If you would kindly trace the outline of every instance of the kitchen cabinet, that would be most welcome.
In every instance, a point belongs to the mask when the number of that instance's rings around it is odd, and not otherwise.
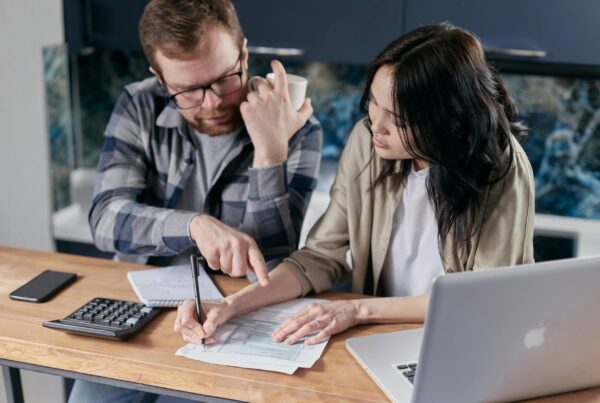
[[[65,26],[65,36],[71,55],[89,47],[98,48],[128,50],[141,50],[138,32],[138,23],[148,0],[63,0],[63,10]]]
[[[278,0],[233,0],[252,52],[293,58],[306,61],[317,60],[327,62],[367,63],[389,42],[403,33],[422,25],[447,21],[466,28],[478,35],[492,58],[502,60],[532,61],[539,64],[561,63],[591,66],[600,66],[600,31],[597,27],[597,20],[600,15],[600,0],[507,0],[500,2],[488,0],[326,0],[306,0],[302,1]],[[65,35],[71,54],[89,47],[130,50],[141,50],[138,37],[137,24],[148,0],[64,0]]]
[[[406,31],[425,25],[446,21],[465,28],[478,35],[491,58],[504,59],[525,60],[542,63],[563,63],[587,65],[600,65],[600,31],[598,27],[598,16],[600,16],[600,2],[596,0],[579,0],[575,1],[555,0],[505,0],[501,2],[486,0],[406,0]]]
[[[248,45],[254,53],[278,54],[289,55],[301,60],[316,60],[328,62],[367,63],[389,42],[403,33],[403,0],[378,0],[374,1],[354,0],[308,0],[300,1],[262,0],[234,0],[244,32],[249,41]]]
[[[289,57],[299,60],[315,60],[331,62],[368,63],[388,42],[403,33],[403,0],[379,0],[375,1],[353,0],[306,0],[302,1],[260,0],[236,0],[235,5],[252,53]],[[138,35],[138,21],[148,0],[64,0],[65,36],[72,54],[88,47],[128,50],[141,50]]]

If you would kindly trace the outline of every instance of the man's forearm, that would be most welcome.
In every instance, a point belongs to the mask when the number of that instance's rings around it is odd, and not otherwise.
[[[187,212],[145,205],[126,199],[100,200],[93,206],[90,218],[90,227],[93,234],[95,244],[100,250],[120,252],[126,254],[165,255],[173,255],[194,245],[188,234],[188,223],[196,213]]]
[[[255,150],[252,166],[254,168],[259,168],[266,167],[272,165],[281,163],[287,160],[287,155],[288,151],[286,147],[286,149],[281,151],[275,152],[266,152],[262,153]]]
[[[238,316],[265,306],[289,300],[295,298],[300,297],[302,293],[302,288],[300,283],[296,276],[292,273],[288,263],[282,263],[273,270],[270,274],[270,286],[264,287],[257,283],[252,284],[232,295],[227,297],[226,300],[234,310],[234,316]]]
[[[287,162],[262,168],[253,168],[249,170],[249,192],[245,211],[240,228],[254,238],[260,246],[266,261],[280,261],[294,251],[297,246],[299,233],[294,230],[303,218],[303,214],[299,214],[290,209],[290,195],[298,195],[298,191],[290,193],[288,185]]]
[[[241,226],[242,230],[253,236],[258,242],[267,261],[280,261],[297,249],[302,224],[312,192],[316,186],[321,156],[322,142],[322,133],[320,125],[312,118],[296,134],[287,146],[287,159],[281,162],[260,167],[256,165],[249,169],[249,194],[244,218]],[[260,148],[255,151],[255,158],[262,155]]]

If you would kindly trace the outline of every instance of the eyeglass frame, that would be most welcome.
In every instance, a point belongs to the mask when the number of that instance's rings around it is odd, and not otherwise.
[[[221,76],[207,84],[197,86],[183,90],[171,95],[168,95],[169,100],[173,102],[177,108],[181,110],[185,110],[192,109],[200,105],[204,102],[207,90],[211,91],[217,96],[221,98],[225,96],[230,95],[239,91],[243,88],[243,79],[244,67],[242,62],[238,71],[226,74]],[[222,80],[237,75],[240,81],[240,86],[237,90],[230,92],[226,94],[218,94],[212,87],[215,83]],[[175,98],[182,93],[198,91],[202,88],[203,92],[202,100],[193,106],[183,108],[179,106]],[[235,64],[236,65],[242,60],[243,50],[241,50]],[[161,74],[161,78],[166,87],[171,86],[163,79]],[[167,88],[164,89],[169,94]]]

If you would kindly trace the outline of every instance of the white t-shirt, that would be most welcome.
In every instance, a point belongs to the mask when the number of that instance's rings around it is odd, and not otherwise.
[[[203,212],[205,199],[209,191],[217,173],[221,167],[227,155],[237,144],[240,140],[239,135],[241,128],[229,133],[216,136],[213,136],[193,130],[191,136],[196,152],[196,157],[195,172],[190,177],[177,204],[177,208],[181,210]]]
[[[382,274],[383,290],[386,296],[405,296],[420,295],[429,292],[434,278],[445,273],[442,264],[438,244],[438,227],[432,206],[427,193],[426,182],[429,175],[429,167],[416,172],[411,170],[408,176],[402,198],[395,211],[391,240],[383,267]]]

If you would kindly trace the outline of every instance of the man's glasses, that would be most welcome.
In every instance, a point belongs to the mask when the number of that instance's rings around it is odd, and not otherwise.
[[[203,103],[206,91],[211,90],[216,96],[223,97],[229,95],[241,90],[242,84],[243,67],[240,65],[240,70],[223,76],[205,85],[191,88],[181,91],[169,96],[178,108],[182,110],[195,108]],[[236,64],[241,60],[242,53],[241,51]]]

